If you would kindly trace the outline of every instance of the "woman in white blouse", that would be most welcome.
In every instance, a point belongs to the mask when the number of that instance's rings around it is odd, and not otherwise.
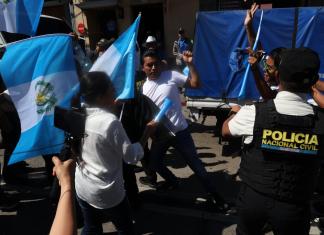
[[[112,111],[115,99],[115,91],[112,83],[106,74],[102,72],[91,72],[84,75],[80,82],[80,95],[86,104],[86,112],[87,116],[85,126],[85,136],[82,145],[82,150],[81,159],[76,168],[75,179],[75,185],[78,202],[81,208],[84,219],[84,227],[81,235],[102,234],[102,218],[107,217],[111,220],[120,234],[134,234],[132,219],[129,204],[125,193],[123,176],[122,171],[122,161],[133,165],[143,157],[143,150],[142,146],[147,142],[148,137],[155,127],[155,123],[152,122],[148,124],[140,143],[131,144],[123,128],[121,123]]]

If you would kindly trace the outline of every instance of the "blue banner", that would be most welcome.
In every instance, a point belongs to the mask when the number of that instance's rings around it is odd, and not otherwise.
[[[202,87],[199,89],[186,89],[186,96],[197,97],[228,98],[238,98],[242,85],[244,74],[247,64],[247,55],[244,49],[248,47],[247,37],[243,23],[246,14],[246,10],[238,11],[210,12],[199,12],[197,16],[194,49],[194,62],[200,75],[202,82]],[[285,9],[274,9],[264,10],[264,13],[260,35],[260,41],[264,50],[269,53],[273,49],[280,47],[292,48],[295,13],[295,8],[287,8]],[[306,46],[312,48],[320,54],[321,60],[321,78],[324,72],[324,32],[323,28],[324,22],[324,12],[323,8],[299,8],[299,20],[296,41],[296,47]],[[260,96],[257,90],[252,73],[248,73],[245,99],[258,99]],[[257,10],[253,22],[254,31],[257,32],[259,24],[261,11]]]

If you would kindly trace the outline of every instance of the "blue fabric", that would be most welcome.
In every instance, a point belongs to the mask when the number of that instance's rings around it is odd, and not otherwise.
[[[54,127],[54,115],[50,115],[43,118],[44,119],[32,128],[22,133],[14,151],[11,156],[9,162],[11,164],[36,156],[57,153],[59,153],[63,146],[64,142],[64,132],[61,130]]]
[[[308,47],[314,50],[319,53],[321,63],[320,70],[320,76],[323,80],[324,76],[324,36],[324,7],[319,8],[315,7],[313,8],[299,8],[299,14],[298,31],[296,39],[296,47]]]
[[[34,36],[36,33],[39,21],[43,6],[44,0],[17,0],[16,11],[16,21],[17,33],[25,34],[27,35]]]
[[[15,79],[6,79],[6,86],[11,87],[28,82],[42,75],[44,76],[61,71],[68,71],[75,70],[75,65],[70,40],[70,36],[66,35],[61,35],[57,36],[44,36],[35,38],[32,40],[26,40],[14,43],[7,46],[4,56],[0,65],[1,73],[3,77],[11,77]],[[24,75],[22,77],[22,70]]]
[[[113,43],[101,57],[100,56],[89,71],[102,71],[106,72],[112,81],[114,85],[116,92],[117,99],[129,99],[134,98],[135,77],[136,47],[137,34],[141,16],[139,15],[133,24]]]
[[[68,35],[52,35],[48,36],[37,37],[25,40],[9,45],[5,54],[0,63],[0,69],[3,80],[9,92],[15,106],[18,112],[21,123],[26,125],[22,132],[18,143],[10,159],[9,164],[44,154],[59,153],[64,141],[64,132],[54,127],[54,106],[60,104],[69,107],[70,99],[66,99],[65,96],[71,97],[72,88],[77,87],[78,81],[73,58],[72,45],[71,37]],[[32,84],[33,80],[38,78],[37,83]],[[26,99],[31,100],[27,104],[23,101]],[[25,113],[34,115],[30,117]],[[34,113],[29,110],[36,110]],[[49,102],[42,103],[44,100]]]
[[[182,38],[178,40],[178,43],[179,51],[181,54],[185,51],[189,49],[189,46],[188,39],[184,38]]]
[[[111,77],[117,91],[118,99],[129,99],[134,98],[135,69],[136,52],[136,48],[137,34],[141,17],[142,16],[138,16],[134,23],[118,38],[114,44],[121,53],[122,54],[122,58],[119,64],[119,68],[114,71]],[[127,47],[129,49],[127,52]],[[118,88],[121,87],[121,89]]]
[[[247,65],[245,58],[241,65],[236,57],[237,48],[244,48],[248,47],[247,38],[243,24],[246,13],[246,11],[226,11],[224,12],[199,12],[197,16],[195,37],[194,54],[194,62],[200,75],[202,82],[202,87],[199,89],[187,89],[185,95],[195,97],[232,98],[238,98],[245,70],[241,69]],[[260,35],[260,41],[264,50],[268,52],[277,47],[292,47],[294,24],[295,8],[287,8],[285,9],[276,9],[264,10],[262,29]],[[321,60],[320,77],[324,78],[324,35],[323,24],[324,17],[323,8],[299,8],[299,21],[296,42],[296,47],[306,46],[315,50],[320,54]],[[247,76],[246,99],[258,99],[260,96],[251,73]],[[260,10],[258,10],[255,15],[253,26],[255,33],[257,30],[260,19]]]

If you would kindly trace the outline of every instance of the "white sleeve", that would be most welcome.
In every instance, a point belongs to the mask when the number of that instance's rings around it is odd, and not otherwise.
[[[188,76],[185,75],[176,71],[172,71],[172,81],[176,83],[178,87],[184,87],[184,86],[188,79]]]
[[[232,136],[253,136],[253,132],[255,120],[255,113],[256,115],[255,106],[253,105],[244,105],[240,110],[229,122],[228,125],[230,132]]]
[[[113,146],[116,152],[122,156],[124,161],[129,164],[136,164],[144,155],[144,151],[142,147],[139,143],[131,143],[120,121],[116,120],[111,123],[111,124],[108,129],[108,137],[109,141]]]

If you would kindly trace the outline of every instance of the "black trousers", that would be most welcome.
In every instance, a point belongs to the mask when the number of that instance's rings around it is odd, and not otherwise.
[[[279,201],[259,193],[243,183],[239,194],[237,203],[239,220],[236,231],[238,235],[259,235],[264,234],[263,229],[267,222],[271,226],[275,235],[308,235],[310,227],[310,208],[309,204],[299,205]]]

